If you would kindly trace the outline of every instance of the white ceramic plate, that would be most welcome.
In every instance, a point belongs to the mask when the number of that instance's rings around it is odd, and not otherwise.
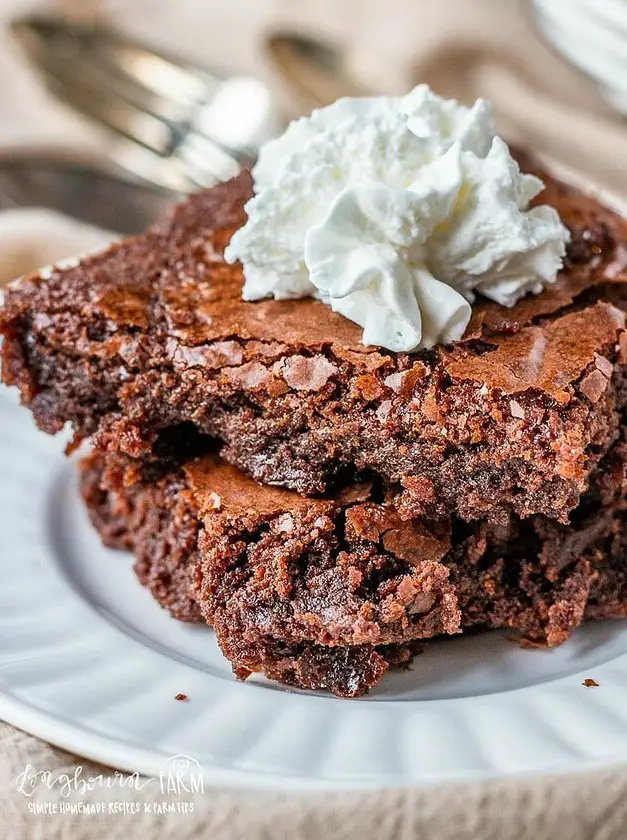
[[[166,758],[182,753],[199,761],[209,783],[256,787],[307,789],[426,784],[442,781],[550,771],[570,771],[627,760],[627,624],[607,623],[584,628],[563,648],[552,651],[522,650],[498,634],[431,644],[409,673],[393,673],[367,699],[351,701],[287,690],[261,679],[236,683],[208,628],[185,626],[168,617],[134,579],[130,556],[102,549],[76,493],[75,465],[62,456],[63,442],[36,431],[31,418],[5,390],[0,394],[0,716],[25,730],[76,753],[122,769],[155,775]],[[598,689],[581,686],[587,676],[600,682]],[[179,691],[189,696],[187,703],[173,699]]]

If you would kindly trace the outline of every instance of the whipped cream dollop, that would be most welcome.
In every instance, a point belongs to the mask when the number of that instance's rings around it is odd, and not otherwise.
[[[292,123],[282,136],[263,147],[253,173],[255,195],[246,206],[249,221],[233,235],[225,254],[228,262],[242,261],[244,275],[243,299],[315,297],[363,327],[363,341],[401,353],[461,339],[471,315],[471,305],[477,292],[509,308],[527,293],[538,293],[557,278],[569,236],[555,209],[545,206],[528,207],[544,186],[539,178],[521,173],[506,144],[496,135],[489,104],[480,99],[470,108],[436,95],[424,84],[403,97],[345,98]]]

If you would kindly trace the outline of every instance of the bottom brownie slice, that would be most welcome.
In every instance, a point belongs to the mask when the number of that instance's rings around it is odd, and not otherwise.
[[[427,524],[408,515],[402,493],[386,495],[370,483],[355,484],[333,498],[309,499],[288,491],[261,486],[212,455],[194,459],[178,472],[126,484],[122,467],[95,454],[82,463],[82,491],[93,520],[105,543],[134,551],[138,577],[176,618],[189,621],[205,620],[214,627],[220,647],[241,679],[258,670],[283,683],[309,689],[327,689],[340,696],[358,696],[378,682],[390,665],[408,665],[424,639],[481,628],[510,628],[531,644],[560,645],[585,618],[624,617],[627,613],[626,550],[623,521],[627,449],[617,443],[596,472],[589,491],[566,527],[539,516],[523,522],[513,517],[507,525],[450,521]]]

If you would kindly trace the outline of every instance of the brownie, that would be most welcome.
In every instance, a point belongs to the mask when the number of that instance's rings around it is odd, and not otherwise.
[[[456,516],[430,523],[409,515],[403,490],[385,491],[375,481],[348,485],[331,497],[310,499],[289,491],[260,485],[213,454],[190,460],[181,470],[168,472],[162,478],[124,483],[124,469],[109,466],[100,452],[82,463],[82,489],[93,520],[106,543],[135,551],[137,576],[175,617],[189,621],[205,620],[214,627],[219,645],[240,679],[258,671],[285,683],[307,689],[327,689],[340,696],[357,696],[379,681],[390,665],[407,665],[424,639],[490,628],[507,628],[529,645],[560,645],[584,619],[627,616],[626,538],[624,534],[627,446],[618,441],[592,474],[591,484],[567,526],[539,514],[524,520],[511,514],[507,523],[465,523]]]
[[[511,515],[530,517],[541,514],[564,523],[588,486],[591,473],[616,440],[626,400],[627,225],[617,214],[520,156],[524,169],[538,173],[548,185],[538,201],[555,206],[572,232],[567,261],[556,283],[538,296],[528,296],[510,310],[480,299],[462,341],[407,355],[361,345],[361,329],[316,300],[242,302],[242,266],[225,264],[222,253],[232,234],[245,220],[244,204],[252,193],[249,174],[188,199],[163,224],[70,267],[48,270],[22,281],[8,292],[0,317],[4,382],[18,386],[41,429],[57,433],[69,420],[78,440],[91,435],[101,450],[146,462],[178,464],[192,451],[219,449],[222,458],[263,482],[315,496],[356,480],[375,478],[404,487],[406,511],[432,520],[454,514],[466,521],[485,520],[507,526]]]

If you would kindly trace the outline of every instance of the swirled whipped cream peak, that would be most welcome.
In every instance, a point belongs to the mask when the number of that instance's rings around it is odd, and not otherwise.
[[[265,145],[253,170],[255,195],[246,206],[249,221],[233,235],[225,254],[228,262],[242,261],[244,275],[243,299],[314,297],[363,327],[363,344],[379,345],[393,351],[408,352],[460,339],[468,324],[476,292],[509,308],[527,293],[538,293],[555,280],[562,263],[569,235],[555,208],[529,205],[544,187],[539,178],[521,173],[506,144],[496,135],[489,105],[481,98],[470,108],[436,95],[424,84],[403,97],[345,98],[292,123],[281,137]]]

